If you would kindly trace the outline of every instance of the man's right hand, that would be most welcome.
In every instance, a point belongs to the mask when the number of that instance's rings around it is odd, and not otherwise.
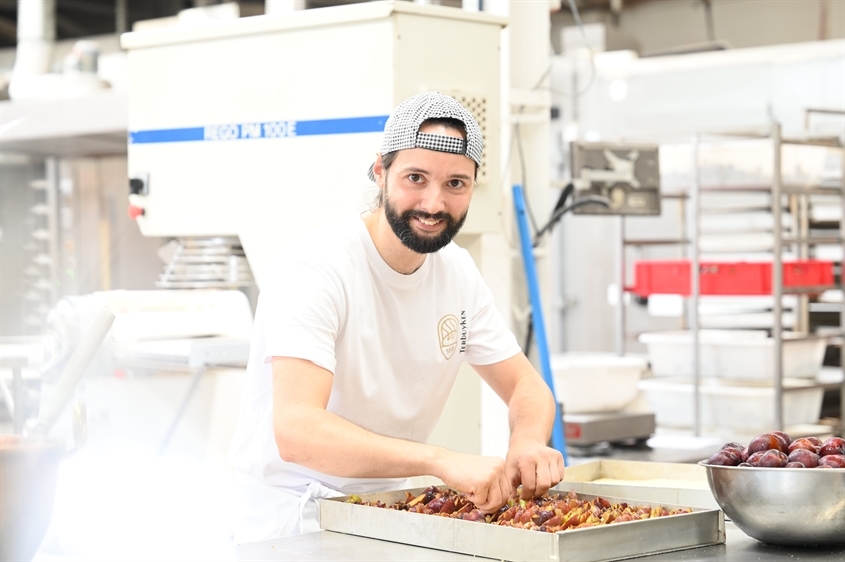
[[[446,486],[464,493],[476,506],[482,513],[493,513],[506,503],[513,490],[510,482],[506,476],[505,463],[502,458],[462,454],[450,451],[442,461],[442,467],[438,475]]]

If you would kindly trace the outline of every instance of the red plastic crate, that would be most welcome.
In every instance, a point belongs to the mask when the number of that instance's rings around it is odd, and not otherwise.
[[[763,262],[700,262],[700,295],[772,295],[772,264]],[[644,297],[654,294],[677,294],[687,296],[691,295],[690,260],[662,260],[660,261],[639,261],[634,263],[635,285],[627,289],[632,293]],[[783,266],[783,275],[784,287],[830,286],[834,283],[833,262],[812,260],[785,262]]]

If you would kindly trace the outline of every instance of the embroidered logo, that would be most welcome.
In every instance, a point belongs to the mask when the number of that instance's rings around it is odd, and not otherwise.
[[[448,314],[441,319],[438,324],[438,336],[441,352],[447,360],[453,356],[457,347],[458,339],[458,328],[459,324],[458,320],[454,315]]]

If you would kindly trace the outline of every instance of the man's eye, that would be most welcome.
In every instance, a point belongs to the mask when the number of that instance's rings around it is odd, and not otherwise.
[[[453,188],[458,188],[463,187],[464,183],[462,180],[454,179],[450,180],[448,185]]]
[[[422,179],[421,175],[417,174],[410,174],[408,177],[410,181],[414,183],[418,183],[422,181]]]

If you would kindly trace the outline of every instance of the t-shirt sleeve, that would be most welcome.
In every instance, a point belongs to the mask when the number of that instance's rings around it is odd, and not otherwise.
[[[344,300],[340,285],[330,269],[323,264],[298,261],[286,266],[266,290],[262,290],[258,304],[264,324],[264,362],[270,362],[273,357],[278,356],[305,359],[333,373],[336,367],[335,343],[342,323]]]
[[[488,365],[511,358],[522,350],[514,335],[508,328],[504,319],[495,306],[492,293],[473,263],[472,265],[471,285],[473,292],[473,313],[471,318],[467,349],[465,360],[469,363],[475,365]]]

